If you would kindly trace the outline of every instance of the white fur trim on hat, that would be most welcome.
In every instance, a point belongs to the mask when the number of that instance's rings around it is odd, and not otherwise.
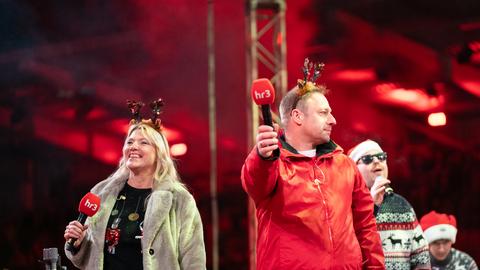
[[[349,156],[354,162],[358,162],[359,159],[368,152],[372,150],[377,150],[381,152],[383,152],[383,151],[379,145],[379,144],[372,140],[366,140],[359,144],[349,151]]]
[[[452,243],[455,243],[457,230],[455,227],[449,224],[439,224],[430,227],[425,230],[424,233],[425,237],[429,244],[437,240],[446,239],[452,241]]]

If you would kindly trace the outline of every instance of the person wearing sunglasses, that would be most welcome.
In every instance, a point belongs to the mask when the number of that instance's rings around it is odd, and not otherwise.
[[[430,269],[430,258],[428,250],[428,244],[424,236],[422,229],[417,220],[415,212],[409,202],[403,197],[394,192],[390,185],[391,182],[388,177],[387,153],[383,151],[379,144],[372,140],[365,140],[348,151],[349,157],[355,162],[369,189],[375,204],[374,212],[376,217],[378,231],[382,240],[386,269]]]

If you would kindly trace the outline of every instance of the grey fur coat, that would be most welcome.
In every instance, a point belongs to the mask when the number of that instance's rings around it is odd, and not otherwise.
[[[152,193],[147,205],[144,222],[143,231],[144,236],[141,240],[143,259],[143,268],[147,270],[161,269],[166,270],[182,270],[191,269],[197,270],[206,269],[206,258],[201,218],[192,195],[186,190],[171,183],[166,182],[154,185]],[[78,252],[73,254],[65,249],[66,255],[76,267],[83,269],[103,269],[105,234],[107,224],[109,217],[118,195],[126,183],[125,178],[116,178],[110,177],[93,187],[91,192],[101,197],[101,209],[92,217],[88,218],[87,223],[89,227]]]

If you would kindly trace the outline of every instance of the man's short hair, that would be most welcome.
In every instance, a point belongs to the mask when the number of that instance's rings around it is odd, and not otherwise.
[[[318,85],[313,89],[300,96],[298,94],[299,89],[297,85],[287,93],[282,99],[279,108],[280,117],[282,126],[285,127],[290,118],[291,111],[297,108],[303,112],[304,108],[305,101],[314,93],[319,93],[324,95],[328,93],[329,90],[323,85]]]

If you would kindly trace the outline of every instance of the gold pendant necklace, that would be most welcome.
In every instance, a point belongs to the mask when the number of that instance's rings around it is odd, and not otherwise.
[[[137,205],[134,213],[130,213],[128,216],[128,219],[133,222],[134,221],[138,220],[139,218],[139,214],[137,213],[140,201],[142,197],[143,196],[139,196],[137,203]]]
[[[135,221],[138,220],[139,216],[139,214],[135,212],[136,213],[131,213],[128,215],[128,219],[131,221]]]

